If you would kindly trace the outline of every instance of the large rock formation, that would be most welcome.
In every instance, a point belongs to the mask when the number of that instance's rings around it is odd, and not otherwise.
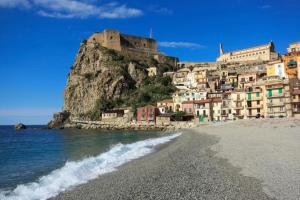
[[[64,111],[70,113],[72,117],[83,117],[88,113],[93,111],[97,105],[102,103],[102,101],[112,101],[125,98],[137,88],[143,85],[143,81],[147,78],[147,67],[157,67],[161,66],[153,58],[143,57],[139,57],[128,54],[128,52],[118,52],[101,46],[97,43],[82,42],[74,63],[68,76],[67,85],[64,92]]]

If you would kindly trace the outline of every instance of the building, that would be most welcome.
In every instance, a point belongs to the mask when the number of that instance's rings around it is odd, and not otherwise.
[[[161,63],[168,63],[174,66],[177,66],[178,58],[174,57],[168,56],[160,52],[158,52],[156,40],[152,38],[148,38],[131,35],[123,34],[116,30],[105,30],[102,32],[98,32],[93,34],[87,41],[89,43],[97,43],[104,47],[118,51],[123,52],[131,53],[137,55],[141,55],[154,58],[156,60]]]
[[[195,67],[192,71],[194,78],[194,79],[197,84],[200,83],[205,83],[207,82],[208,70],[199,68],[200,67]]]
[[[242,90],[236,90],[231,92],[231,96],[230,100],[231,104],[231,110],[233,117],[233,119],[244,119],[245,115],[245,92]]]
[[[287,49],[288,54],[289,53],[296,52],[300,52],[300,41],[292,43],[291,43]]]
[[[188,100],[190,101],[186,101],[182,102],[182,111],[186,113],[185,114],[189,115],[193,115],[195,114],[194,101],[195,100]]]
[[[174,73],[173,78],[173,84],[176,86],[186,86],[188,87],[193,84],[191,80],[190,80],[191,78],[189,77],[191,73],[191,70],[188,68],[183,68],[179,70]]]
[[[300,80],[296,79],[291,79],[290,82],[291,101],[292,105],[292,113],[294,118],[300,119]]]
[[[213,113],[212,101],[211,99],[208,99],[204,100],[197,100],[193,101],[195,114],[199,122],[207,122],[212,121]]]
[[[167,99],[163,100],[159,102],[157,102],[157,106],[159,109],[161,114],[165,113],[169,113],[174,111],[174,104],[173,99]]]
[[[250,86],[255,83],[256,83],[256,82],[258,78],[258,74],[255,72],[245,72],[238,75],[238,88],[241,89],[245,89],[245,87]]]
[[[278,76],[282,78],[288,78],[288,77],[285,72],[285,66],[284,62],[280,60],[275,60],[277,61],[272,61],[268,63],[266,67],[267,71],[267,76]]]
[[[231,92],[224,92],[222,95],[222,99],[221,116],[221,120],[223,121],[232,120],[233,118],[231,103]]]
[[[276,76],[274,77],[264,77],[262,80],[264,87],[265,92],[264,90],[266,101],[265,99],[264,104],[265,116],[270,118],[277,117],[291,117],[292,115],[291,99],[289,81],[286,79],[282,79]]]
[[[157,49],[157,43],[155,39],[150,38],[146,38],[135,36],[123,34],[116,30],[105,30],[102,32],[98,32],[92,35],[87,41],[88,42],[96,42],[100,44],[101,46],[119,51],[127,50],[132,51],[140,51],[146,53],[152,53],[154,54],[158,52]]]
[[[217,62],[240,62],[255,61],[259,60],[264,61],[269,61],[276,60],[279,58],[279,54],[275,52],[275,47],[274,45],[271,41],[270,43],[259,46],[249,48],[240,50],[233,51],[228,53],[224,53],[223,47],[221,43],[220,48],[220,55],[217,59]]]
[[[245,108],[246,112],[245,113],[245,117],[249,119],[254,118],[258,118],[265,117],[264,104],[265,101],[263,88],[259,86],[255,85],[248,87],[245,90],[245,96],[246,104]]]
[[[126,107],[124,108],[120,108],[112,110],[108,110],[104,112],[100,115],[102,115],[101,121],[106,122],[111,122],[115,123],[117,122],[122,123],[126,123],[131,121],[133,117],[133,112],[132,114],[131,109],[130,107]]]
[[[158,108],[152,105],[145,105],[147,106],[137,108],[137,120],[138,124],[143,125],[156,125],[156,116],[159,114],[158,109]]]
[[[300,62],[299,64],[300,58],[300,52],[290,52],[292,53],[288,53],[282,56],[285,67],[285,71],[289,79],[298,78],[300,77],[298,73],[300,66]]]
[[[158,75],[157,74],[157,68],[155,67],[150,67],[148,68],[147,69],[149,78],[150,77]]]
[[[222,99],[220,98],[213,98],[212,101],[212,120],[215,121],[221,121],[221,117],[222,105]]]

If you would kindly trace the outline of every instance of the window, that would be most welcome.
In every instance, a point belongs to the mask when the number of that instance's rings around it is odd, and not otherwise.
[[[260,105],[260,101],[258,99],[257,104],[258,105]]]
[[[260,113],[260,108],[258,108],[257,111],[257,113]]]
[[[113,38],[113,36],[110,36],[110,40],[114,39]]]
[[[268,91],[268,97],[272,97],[272,89],[271,89],[266,90]]]
[[[278,91],[279,94],[282,94],[282,88],[279,88]]]
[[[191,113],[192,112],[192,108],[189,108],[189,112]]]
[[[256,97],[260,97],[260,93],[258,92],[256,92]]]
[[[203,116],[206,116],[206,110],[203,110]]]
[[[253,81],[253,77],[250,77],[249,80],[252,81]]]

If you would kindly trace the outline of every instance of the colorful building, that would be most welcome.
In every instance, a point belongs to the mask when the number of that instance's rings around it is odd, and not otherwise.
[[[265,116],[270,118],[275,117],[292,117],[291,98],[289,86],[289,83],[287,79],[282,79],[276,76],[274,77],[263,77],[262,81],[265,87],[264,90],[266,101],[265,99],[264,104]]]
[[[300,52],[290,52],[292,53],[288,53],[282,56],[284,64],[285,64],[285,71],[289,79],[297,78],[298,76],[299,67],[298,65],[300,54]]]
[[[138,124],[143,125],[156,125],[156,117],[159,113],[158,108],[152,105],[145,105],[147,106],[137,108],[137,120]]]
[[[285,72],[285,65],[283,61],[279,60],[275,61],[273,61],[268,63],[266,67],[267,69],[267,76],[278,76],[284,78],[288,78],[287,74]]]
[[[264,97],[263,88],[259,86],[250,86],[252,87],[247,87],[245,91],[246,98],[245,117],[250,119],[252,118],[256,118],[265,117],[264,106],[264,101],[265,101]]]

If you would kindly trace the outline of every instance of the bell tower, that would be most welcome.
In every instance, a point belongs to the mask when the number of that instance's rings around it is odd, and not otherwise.
[[[220,56],[224,55],[224,52],[222,43],[220,43]]]

